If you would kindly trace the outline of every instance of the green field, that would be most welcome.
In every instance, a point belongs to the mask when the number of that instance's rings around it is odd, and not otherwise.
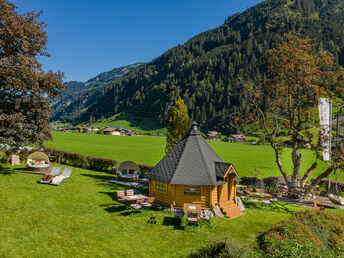
[[[177,222],[169,211],[147,211],[140,214],[133,214],[122,205],[116,201],[117,186],[104,181],[114,176],[107,174],[73,167],[71,178],[58,187],[38,184],[41,175],[26,174],[14,171],[0,164],[0,257],[167,257],[185,257],[191,252],[217,239],[234,238],[251,248],[256,245],[256,238],[260,233],[265,231],[274,223],[286,219],[291,215],[290,211],[297,209],[297,206],[288,205],[284,206],[283,211],[248,209],[247,214],[235,219],[211,219],[212,228],[202,227],[180,230]],[[157,223],[153,224],[146,223],[151,216],[155,216]],[[59,167],[61,164],[52,164]]]
[[[54,141],[45,143],[47,147],[99,157],[116,159],[120,162],[127,160],[132,160],[139,164],[156,165],[164,155],[165,137],[143,136],[130,137],[87,134],[61,133],[55,132],[53,135]],[[210,145],[219,155],[225,162],[233,163],[240,176],[256,176],[261,178],[281,175],[274,160],[274,154],[270,146],[264,145],[250,145],[238,143],[232,143],[213,141],[209,141]],[[307,150],[302,150],[303,159],[301,171],[305,171],[311,165],[314,160],[313,152]],[[292,165],[290,155],[290,148],[285,150],[282,156],[282,161],[287,171],[292,171]],[[328,165],[324,162],[319,162],[318,168],[315,170],[314,175],[321,173]]]
[[[161,126],[156,119],[145,117],[138,117],[131,114],[126,114],[124,115],[116,115],[112,117],[101,120],[101,119],[91,124],[80,124],[83,125],[90,125],[98,127],[122,127],[128,129],[134,130],[137,134],[141,134],[162,135],[166,134],[166,127]]]

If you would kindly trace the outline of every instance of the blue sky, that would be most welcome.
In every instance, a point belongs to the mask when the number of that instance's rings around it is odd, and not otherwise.
[[[47,33],[49,38],[48,47],[51,57],[40,58],[44,70],[60,70],[65,73],[66,81],[74,80],[85,81],[102,72],[121,66],[138,62],[147,62],[159,56],[169,49],[184,42],[201,32],[214,28],[223,24],[225,18],[235,13],[241,12],[263,0],[11,0],[18,8],[19,13],[33,10],[44,11],[40,19],[48,24]]]

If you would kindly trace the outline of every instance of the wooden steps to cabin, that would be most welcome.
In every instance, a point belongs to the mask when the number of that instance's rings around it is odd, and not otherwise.
[[[226,217],[233,218],[243,215],[243,214],[239,208],[238,207],[233,200],[227,200],[229,201],[224,201],[219,203],[219,205],[223,214],[225,214]]]

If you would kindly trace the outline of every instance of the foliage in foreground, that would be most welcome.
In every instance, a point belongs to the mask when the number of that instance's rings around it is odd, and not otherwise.
[[[295,213],[292,217],[292,219],[300,222],[307,226],[320,240],[322,245],[322,248],[327,249],[344,248],[344,216],[330,212],[326,211],[303,210]]]
[[[309,228],[305,225],[299,222],[291,220],[283,221],[273,226],[266,232],[261,235],[258,240],[259,245],[262,251],[269,257],[298,257],[302,256],[309,257],[313,257],[317,255],[319,251],[320,242],[319,238],[315,236]]]
[[[205,247],[189,255],[190,258],[198,258],[203,257],[201,258],[220,257],[230,257],[228,258],[242,257],[240,258],[250,257],[252,253],[252,250],[238,241],[234,239],[228,239],[224,240],[219,240],[212,243],[211,243]]]

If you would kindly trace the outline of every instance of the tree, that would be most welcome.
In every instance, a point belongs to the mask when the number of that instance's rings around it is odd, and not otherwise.
[[[243,83],[244,94],[248,104],[241,112],[240,122],[255,122],[264,137],[274,150],[277,165],[287,184],[292,185],[304,186],[308,178],[317,166],[321,153],[320,138],[316,145],[312,139],[316,136],[313,132],[318,126],[317,106],[319,96],[329,96],[333,98],[335,93],[339,93],[336,88],[341,89],[343,85],[342,75],[343,69],[334,70],[334,60],[332,55],[326,52],[317,54],[313,50],[313,46],[310,39],[302,39],[294,32],[285,33],[277,47],[268,51],[268,72],[270,76],[264,85],[255,85],[248,83]],[[343,146],[337,146],[332,155],[333,161],[330,166],[313,181],[306,191],[308,194],[323,179],[339,166],[343,164]],[[300,171],[302,158],[300,150],[306,146],[310,146],[316,153],[314,163],[301,175]],[[292,147],[291,156],[293,167],[291,173],[287,171],[281,162],[281,153],[284,147],[284,139],[288,139]],[[317,137],[322,137],[319,132]],[[289,180],[288,174],[292,175]],[[280,137],[283,133],[284,138]]]
[[[190,128],[191,124],[191,120],[188,115],[186,106],[185,105],[183,100],[182,100],[180,96],[176,101],[171,113],[169,120],[169,124],[167,130],[167,134],[165,152],[167,153],[184,137],[186,133]]]
[[[36,58],[39,56],[49,56],[46,46],[47,42],[47,36],[45,31],[46,25],[42,22],[36,21],[41,13],[33,11],[21,15],[16,12],[16,6],[5,0],[0,0],[0,142],[16,147],[28,144],[39,143],[51,138],[49,118],[52,113],[50,106],[50,101],[61,95],[59,91],[64,88],[62,81],[63,73],[54,73],[50,71],[46,73],[42,71],[41,65]]]

